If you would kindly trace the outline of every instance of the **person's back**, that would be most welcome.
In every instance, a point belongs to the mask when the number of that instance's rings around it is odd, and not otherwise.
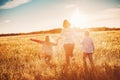
[[[60,38],[61,40],[62,38],[63,46],[66,58],[66,63],[69,64],[70,64],[70,58],[74,57],[73,56],[73,52],[75,44],[74,39],[75,41],[74,36],[74,31],[71,27],[71,25],[69,21],[68,20],[64,20],[63,23],[63,28],[61,33],[58,39],[57,40],[58,42]]]
[[[56,45],[50,42],[44,42],[42,45],[42,49],[41,47],[42,53],[43,53],[47,55],[52,55],[53,51],[53,46],[54,46]]]
[[[93,53],[94,47],[93,41],[92,40],[89,36],[85,36],[83,39],[82,44],[82,48],[83,52],[89,53]]]
[[[82,45],[83,59],[83,64],[86,70],[87,66],[87,62],[86,59],[88,58],[90,62],[92,69],[94,68],[93,55],[94,49],[94,45],[92,40],[89,36],[89,32],[87,31],[85,31],[84,34],[84,36],[81,43]]]
[[[68,43],[74,43],[74,34],[75,36],[74,32],[75,33],[73,29],[71,28],[66,28],[62,30],[62,34],[61,34],[63,37],[63,41],[65,44]]]

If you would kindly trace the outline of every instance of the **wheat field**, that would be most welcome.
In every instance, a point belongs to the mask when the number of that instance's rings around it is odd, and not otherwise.
[[[70,64],[66,66],[65,64],[64,66],[65,58],[64,52],[61,45],[59,44],[58,46],[54,47],[54,51],[52,60],[51,61],[52,65],[50,65],[46,64],[44,59],[42,58],[41,57],[41,45],[37,43],[30,41],[30,38],[44,40],[44,36],[48,35],[52,37],[55,41],[59,34],[42,34],[24,35],[14,36],[0,37],[0,80],[119,80],[120,78],[120,31],[99,31],[97,32],[91,32],[91,37],[92,37],[95,44],[95,49],[93,57],[94,57],[95,69],[93,70],[92,71],[88,64],[88,70],[86,73],[82,64],[82,54],[79,43],[77,43],[74,52],[75,62]]]

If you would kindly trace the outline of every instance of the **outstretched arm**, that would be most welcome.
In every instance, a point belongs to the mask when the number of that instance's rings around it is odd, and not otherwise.
[[[43,44],[42,43],[45,41],[42,41],[34,39],[30,39],[30,40],[35,42]]]
[[[57,43],[64,37],[65,31],[63,29],[62,31],[57,39]]]
[[[59,36],[56,41],[57,41],[57,44],[61,38],[61,36]]]

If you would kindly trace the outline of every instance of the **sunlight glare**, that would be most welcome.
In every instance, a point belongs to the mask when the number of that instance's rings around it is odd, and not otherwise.
[[[75,27],[82,28],[84,28],[83,25],[86,25],[87,21],[87,19],[86,15],[81,13],[79,10],[79,8],[76,8],[73,14],[70,19],[71,25]]]

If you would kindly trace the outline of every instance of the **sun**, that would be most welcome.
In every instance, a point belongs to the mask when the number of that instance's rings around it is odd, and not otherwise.
[[[73,13],[70,19],[71,25],[75,27],[81,28],[85,28],[85,25],[87,27],[86,23],[87,25],[87,16],[86,15],[81,13],[79,10],[79,8],[76,8]]]

